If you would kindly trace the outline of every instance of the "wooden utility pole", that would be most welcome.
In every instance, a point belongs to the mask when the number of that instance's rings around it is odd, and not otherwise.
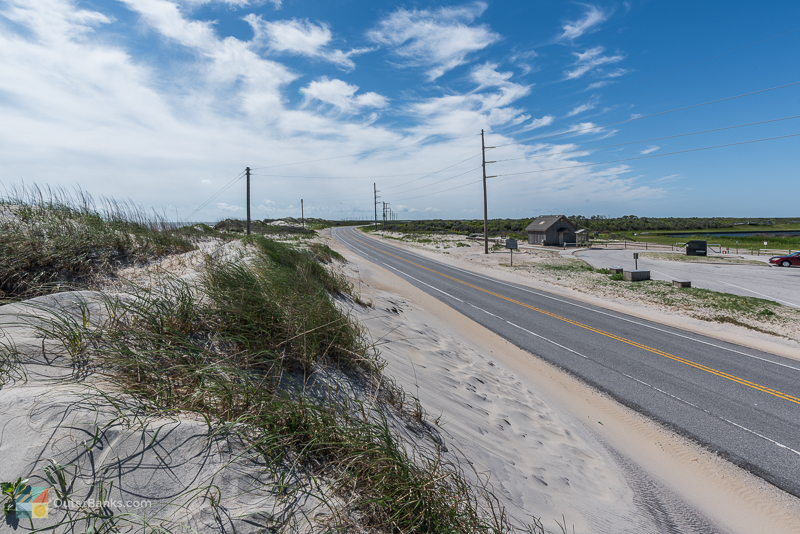
[[[246,167],[246,184],[247,193],[246,191],[247,213],[247,218],[246,229],[247,235],[251,235],[251,221],[250,198],[250,175],[251,169],[248,167]]]
[[[487,193],[487,178],[491,178],[495,176],[491,176],[487,177],[486,172],[486,167],[487,163],[494,163],[494,161],[487,162],[485,156],[485,152],[487,148],[491,149],[492,147],[485,147],[484,130],[481,130],[482,148],[482,159],[483,181],[483,196],[484,218],[484,240],[485,254],[488,254],[488,216]]]
[[[301,217],[302,227],[305,228],[304,223],[304,210],[303,199],[301,199]]]
[[[374,214],[375,230],[376,232],[378,228],[377,213],[377,207],[378,199],[377,194],[376,183],[373,184],[374,192]]]

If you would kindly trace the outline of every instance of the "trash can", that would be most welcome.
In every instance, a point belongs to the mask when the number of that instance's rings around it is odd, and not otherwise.
[[[707,241],[701,240],[692,240],[687,243],[686,248],[686,256],[707,256]]]

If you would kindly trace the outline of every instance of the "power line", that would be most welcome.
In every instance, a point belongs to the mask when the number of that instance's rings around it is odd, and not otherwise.
[[[713,149],[741,145],[759,142],[769,141],[794,137],[800,136],[800,133],[760,139],[726,144],[685,150],[659,154],[654,154],[601,162],[583,164],[565,167],[545,169],[541,169],[533,171],[527,171],[512,173],[500,174],[495,177],[513,176],[538,173],[592,166],[629,161],[674,155]]]
[[[474,158],[480,156],[480,153],[478,153],[454,164],[434,172],[428,174],[416,179],[406,182],[392,186],[387,187],[387,189],[398,187],[412,183],[433,175],[456,166],[469,160]]]
[[[556,137],[600,129],[607,127],[667,114],[731,100],[775,90],[788,87],[799,85],[800,82],[793,82],[787,84],[728,97],[665,111],[650,114],[596,126],[580,129],[575,129],[545,136],[539,136],[511,143],[496,146],[496,148],[521,144],[531,141]]]
[[[422,144],[429,136],[426,137],[415,143],[409,145],[379,149],[372,149],[358,153],[319,159],[302,161],[298,162],[253,168],[250,170],[257,170],[274,168],[318,162],[360,156],[380,152],[410,148]],[[453,138],[450,140],[457,140],[464,139],[475,136],[461,136],[463,137]]]
[[[438,170],[427,174],[417,179],[406,182],[392,186],[387,187],[386,189],[390,189],[415,182],[425,178],[452,168],[471,159],[480,155],[481,154],[477,154],[458,162],[451,165]],[[327,195],[324,197],[317,197],[326,199],[342,197],[344,196],[347,197],[352,196],[351,193],[343,193],[335,195]],[[434,185],[442,182],[440,181],[428,185]],[[473,168],[471,168],[465,172],[473,171]],[[441,181],[446,181],[451,178],[446,179]],[[366,176],[361,178],[367,178]],[[460,174],[456,176],[460,176]]]
[[[317,179],[324,179],[328,180],[341,179],[362,179],[385,178],[391,178],[413,176],[419,176],[421,177],[404,183],[410,183],[434,174],[444,171],[480,155],[476,154],[466,159],[433,172],[408,173],[404,174],[382,175],[352,176],[353,175],[341,176],[300,175],[252,173],[251,176],[260,176],[286,178]],[[392,187],[397,187],[405,184],[400,184]]]
[[[399,194],[404,194],[421,189],[439,184],[461,176],[468,173],[481,168],[481,166],[477,166],[469,169],[461,173],[447,178],[433,183],[411,189],[402,192]]]
[[[232,180],[205,202],[202,204],[188,215],[182,219],[187,222],[190,218],[204,208],[220,195],[228,189],[245,175],[246,171],[243,170]]]
[[[795,116],[786,117],[739,125],[723,127],[707,130],[673,135],[628,142],[574,150],[531,155],[519,158],[512,158],[497,160],[496,162],[501,162],[521,160],[565,154],[584,152],[602,149],[656,141],[675,138],[727,130],[782,121],[800,118],[800,114]]]
[[[465,187],[476,184],[481,183],[483,179],[471,182],[443,190],[416,196],[414,197],[402,198],[398,200],[402,201],[425,197],[434,195]]]

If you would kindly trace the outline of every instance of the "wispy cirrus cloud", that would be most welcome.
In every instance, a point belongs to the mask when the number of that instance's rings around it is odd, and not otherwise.
[[[574,21],[567,22],[562,26],[563,32],[558,38],[558,40],[567,40],[572,41],[580,37],[586,33],[593,30],[601,23],[608,19],[608,15],[597,7],[590,5],[585,5],[586,11],[581,19]]]
[[[596,102],[592,101],[593,102],[588,102],[584,104],[577,106],[567,113],[565,117],[572,117],[576,116],[581,113],[594,109],[596,106]]]
[[[322,78],[312,82],[306,87],[299,90],[305,96],[307,101],[316,100],[333,106],[343,113],[350,113],[358,111],[363,108],[384,108],[388,106],[388,102],[385,97],[373,92],[369,92],[356,96],[359,87],[337,79]]]
[[[465,131],[479,131],[483,126],[504,125],[519,125],[530,119],[530,116],[511,104],[529,94],[531,86],[515,83],[510,80],[513,74],[509,72],[499,72],[497,64],[486,63],[471,69],[470,78],[477,86],[474,90],[466,94],[453,94],[425,99],[407,107],[408,112],[419,121],[418,131],[430,133],[438,129],[454,134]]]
[[[454,68],[465,63],[469,54],[483,49],[498,40],[501,36],[491,31],[486,25],[470,26],[476,19],[481,16],[488,6],[483,2],[478,2],[460,7],[443,7],[436,11],[399,9],[378,24],[376,28],[367,33],[370,40],[378,44],[391,47],[394,54],[400,58],[400,65],[407,67],[422,67],[427,69],[428,78],[433,81]]]
[[[371,48],[354,49],[347,52],[329,47],[334,36],[327,24],[316,24],[307,20],[298,20],[266,21],[259,15],[249,14],[244,18],[250,25],[254,32],[254,43],[259,46],[263,46],[274,52],[283,52],[328,61],[338,65],[346,70],[352,70],[356,67],[351,57],[371,51]]]
[[[601,46],[597,46],[582,52],[574,52],[573,54],[576,58],[573,69],[565,71],[565,75],[567,79],[577,79],[594,70],[602,66],[617,63],[623,60],[624,56],[620,54],[610,56],[604,55],[605,49]]]
[[[645,148],[646,149],[641,150],[640,154],[644,155],[652,153],[659,150],[660,148],[661,147],[655,145],[651,145]]]
[[[521,128],[520,132],[524,132],[529,131],[547,126],[551,124],[555,121],[555,116],[551,115],[545,115],[545,116],[532,120]]]

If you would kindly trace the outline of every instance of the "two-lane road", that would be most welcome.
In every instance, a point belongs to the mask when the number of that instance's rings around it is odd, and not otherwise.
[[[336,228],[332,235],[355,253],[387,269],[522,348],[554,364],[613,396],[619,401],[687,435],[789,493],[800,496],[800,362],[702,336],[515,284],[506,282],[440,263],[366,236],[352,228]]]

